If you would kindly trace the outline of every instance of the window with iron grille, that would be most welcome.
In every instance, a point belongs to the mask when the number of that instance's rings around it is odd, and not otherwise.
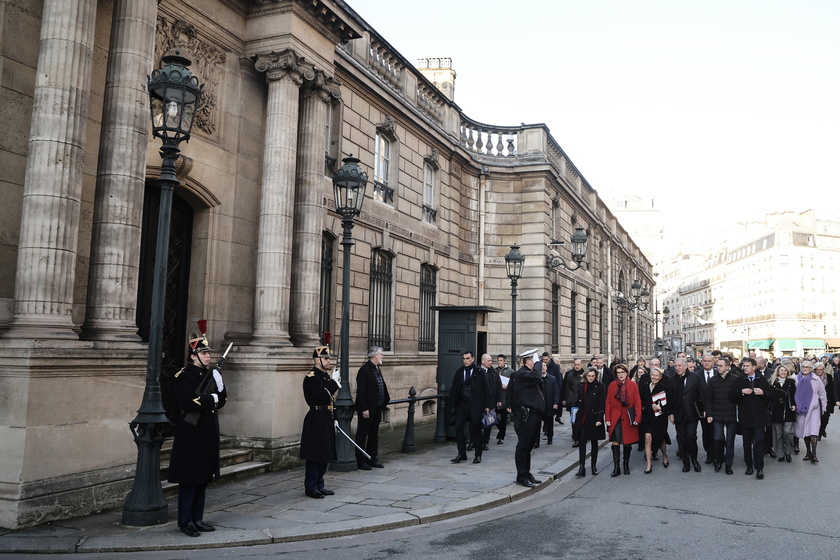
[[[332,322],[331,307],[332,298],[333,278],[334,259],[333,259],[335,239],[328,234],[322,234],[322,244],[320,280],[319,325],[319,335],[321,340],[321,344],[325,344],[324,335],[324,331],[330,331]]]
[[[421,265],[420,288],[419,346],[418,351],[435,351],[435,333],[434,312],[431,308],[435,305],[436,299],[436,269],[430,265]]]
[[[369,346],[379,346],[390,352],[392,345],[391,327],[392,319],[392,281],[393,277],[392,268],[392,258],[383,251],[376,250],[372,253],[370,273],[370,290],[368,334]]]
[[[381,202],[388,203],[393,203],[393,199],[394,189],[389,186],[389,180],[391,157],[391,140],[385,137],[383,133],[377,132],[375,137],[374,156],[374,185],[373,198]]]
[[[552,353],[559,353],[559,322],[560,290],[560,286],[557,284],[552,284],[552,291],[551,316],[551,341]]]
[[[577,293],[572,291],[570,305],[571,321],[571,346],[570,350],[572,354],[577,353],[577,336],[578,332],[577,317]]]

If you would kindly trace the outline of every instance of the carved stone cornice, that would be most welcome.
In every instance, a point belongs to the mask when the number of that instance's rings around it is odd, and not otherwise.
[[[360,38],[361,34],[353,27],[349,21],[335,12],[324,2],[320,0],[309,0],[305,2],[298,2],[290,0],[249,0],[249,4],[254,7],[247,17],[256,17],[293,12],[325,36],[330,37],[341,43],[354,39]]]

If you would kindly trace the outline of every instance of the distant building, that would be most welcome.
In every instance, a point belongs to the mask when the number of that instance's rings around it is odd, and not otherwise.
[[[669,286],[662,303],[671,309],[671,317],[665,326],[665,336],[684,340],[688,347],[699,352],[715,347],[741,357],[751,350],[767,356],[802,356],[840,350],[840,285],[831,276],[840,266],[840,221],[817,219],[815,210],[800,213],[788,212],[768,215],[764,220],[742,225],[736,240],[714,250],[699,266],[687,267],[679,273],[679,281]]]

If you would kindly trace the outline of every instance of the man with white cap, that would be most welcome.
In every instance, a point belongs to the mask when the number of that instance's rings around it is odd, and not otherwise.
[[[546,408],[546,402],[543,383],[541,375],[542,369],[537,348],[521,353],[522,366],[515,374],[508,385],[507,394],[508,411],[512,416],[518,439],[515,451],[515,459],[517,472],[516,483],[526,487],[534,487],[538,482],[530,472],[531,452],[534,446],[539,440],[540,428]]]

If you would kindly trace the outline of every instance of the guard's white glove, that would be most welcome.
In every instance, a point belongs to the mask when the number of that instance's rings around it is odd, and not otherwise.
[[[334,420],[334,426],[335,428],[339,428],[339,424],[338,420]]]
[[[341,376],[339,371],[338,368],[334,368],[334,370],[331,375],[332,380],[336,382],[339,388],[341,388]]]
[[[219,401],[219,397],[217,393],[212,393],[212,397],[213,397],[215,405],[216,403],[217,405]]]
[[[214,379],[217,387],[220,392],[224,390],[224,385],[221,374],[220,373],[218,369],[214,369],[213,372]]]

